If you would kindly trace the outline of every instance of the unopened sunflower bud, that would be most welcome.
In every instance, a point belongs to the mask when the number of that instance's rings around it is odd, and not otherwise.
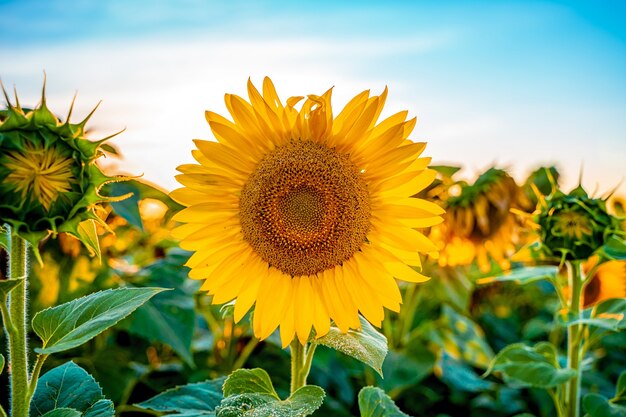
[[[93,228],[87,221],[100,221],[95,211],[99,204],[112,199],[99,194],[102,186],[109,182],[123,180],[105,176],[94,162],[101,154],[100,145],[110,137],[94,142],[85,138],[85,126],[95,109],[81,122],[76,124],[70,123],[71,107],[66,121],[62,124],[46,105],[45,84],[40,105],[32,110],[22,109],[16,95],[16,104],[12,105],[3,87],[8,108],[0,113],[0,224],[10,224],[13,233],[29,241],[35,249],[38,242],[51,233],[67,232],[79,238],[90,250],[94,250],[93,236],[87,236]]]
[[[620,229],[619,220],[607,212],[605,200],[590,198],[581,186],[567,194],[557,192],[546,198],[538,215],[538,223],[540,227],[540,236],[542,244],[542,250],[549,256],[567,260],[585,260],[606,243],[610,237],[616,234]]]

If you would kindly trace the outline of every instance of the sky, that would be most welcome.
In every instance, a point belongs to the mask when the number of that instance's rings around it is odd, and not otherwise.
[[[433,157],[433,163],[463,166],[462,176],[470,178],[492,166],[510,169],[518,180],[540,165],[555,164],[561,171],[566,189],[576,186],[582,168],[583,186],[598,195],[616,188],[626,175],[626,1],[489,1],[342,2],[321,0],[315,2],[178,0],[174,1],[0,0],[0,77],[7,89],[17,88],[22,106],[38,103],[45,70],[49,106],[56,114],[65,115],[74,94],[78,93],[73,119],[80,120],[102,99],[102,103],[89,124],[96,139],[126,128],[113,142],[125,158],[109,161],[119,172],[138,175],[169,190],[176,188],[176,166],[193,161],[190,154],[194,138],[213,138],[203,115],[206,109],[225,115],[224,92],[245,96],[248,77],[259,87],[264,76],[271,76],[282,99],[295,95],[320,94],[334,85],[333,102],[337,112],[353,96],[367,88],[377,95],[388,85],[389,93],[383,117],[405,109],[419,120],[411,139],[429,142],[425,154]],[[619,185],[618,194],[626,195],[626,181]]]

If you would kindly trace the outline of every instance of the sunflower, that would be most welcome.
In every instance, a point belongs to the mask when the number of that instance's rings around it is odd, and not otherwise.
[[[585,287],[583,297],[583,305],[585,309],[601,302],[613,298],[626,298],[626,261],[611,261],[601,264]],[[590,270],[594,263],[593,259],[584,263],[584,269]]]
[[[39,259],[38,243],[49,235],[55,235],[65,232],[78,238],[94,253],[98,252],[97,244],[88,236],[94,222],[101,222],[96,213],[102,203],[117,201],[125,197],[108,197],[100,194],[101,188],[107,183],[125,180],[121,177],[107,177],[95,163],[103,153],[102,148],[104,142],[115,135],[96,141],[89,140],[86,136],[85,126],[95,109],[80,123],[70,123],[73,101],[65,122],[61,122],[46,106],[45,81],[40,104],[34,109],[21,108],[16,94],[14,105],[2,86],[8,109],[0,111],[0,226],[6,223],[11,226],[12,233],[28,241]]]
[[[446,210],[445,223],[432,229],[429,237],[437,242],[441,250],[438,260],[440,266],[470,265],[475,260],[483,273],[491,270],[491,261],[495,261],[503,270],[509,267],[509,257],[513,254],[517,240],[517,221],[511,210],[517,197],[518,188],[513,179],[502,169],[491,168],[478,177],[474,184],[458,183],[461,188],[458,195],[450,197],[443,203]]]
[[[174,237],[181,239],[181,248],[195,252],[188,261],[191,278],[205,280],[201,289],[213,295],[213,303],[219,304],[235,300],[234,319],[239,322],[254,304],[253,330],[258,339],[267,338],[279,326],[282,345],[287,346],[296,336],[304,345],[314,329],[317,336],[327,334],[332,319],[343,332],[359,328],[359,312],[374,325],[380,327],[386,308],[398,312],[402,299],[394,278],[420,283],[428,278],[415,270],[421,267],[419,253],[435,252],[438,248],[416,229],[441,223],[443,210],[434,203],[411,197],[434,181],[435,172],[426,168],[431,159],[420,157],[426,143],[415,143],[407,139],[415,124],[415,119],[407,120],[406,110],[377,123],[387,95],[387,89],[379,96],[371,96],[367,90],[353,98],[337,116],[333,117],[330,89],[321,96],[291,97],[283,105],[270,78],[264,78],[262,93],[248,80],[249,102],[236,95],[226,94],[225,101],[233,121],[207,110],[206,118],[217,141],[195,140],[197,148],[192,153],[198,164],[182,165],[177,179],[184,187],[171,192],[171,197],[187,207],[174,217],[183,224],[174,230]]]

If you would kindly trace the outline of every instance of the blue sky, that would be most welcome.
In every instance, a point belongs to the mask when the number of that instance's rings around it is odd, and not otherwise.
[[[539,164],[556,163],[572,186],[583,164],[585,184],[589,189],[609,190],[626,176],[626,24],[626,2],[601,2],[495,1],[491,2],[443,1],[421,2],[296,2],[118,1],[0,1],[0,76],[7,87],[16,86],[24,103],[36,103],[44,69],[48,76],[49,100],[55,111],[62,114],[78,89],[77,111],[85,113],[102,98],[103,102],[91,125],[104,134],[127,127],[116,143],[126,158],[116,164],[124,171],[139,174],[169,189],[174,188],[175,166],[190,161],[191,138],[211,138],[202,113],[206,108],[225,113],[222,97],[226,91],[244,95],[247,77],[260,84],[264,75],[272,76],[282,97],[322,92],[334,84],[334,102],[338,107],[364,88],[378,91],[389,85],[388,113],[405,109],[419,118],[413,138],[430,142],[427,151],[436,162],[463,165],[467,177],[493,164],[510,168],[520,177]]]

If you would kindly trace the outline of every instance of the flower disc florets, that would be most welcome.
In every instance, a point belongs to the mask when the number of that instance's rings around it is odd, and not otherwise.
[[[111,200],[99,194],[99,190],[105,183],[118,180],[104,175],[94,162],[102,154],[100,146],[105,139],[93,143],[86,139],[84,126],[93,113],[77,125],[69,123],[71,109],[66,122],[62,123],[47,107],[44,94],[40,105],[33,110],[20,108],[19,101],[13,106],[7,97],[8,109],[0,113],[0,225],[7,224],[11,226],[12,232],[29,241],[34,246],[50,233],[67,232],[81,239],[80,223],[87,220],[100,220],[94,212],[97,204]]]
[[[567,260],[584,260],[590,257],[593,253],[604,245],[612,235],[619,231],[619,220],[607,212],[605,200],[590,198],[581,186],[568,194],[558,192],[546,198],[545,203],[538,215],[537,223],[540,227],[540,236],[542,244],[542,248],[548,255]]]

